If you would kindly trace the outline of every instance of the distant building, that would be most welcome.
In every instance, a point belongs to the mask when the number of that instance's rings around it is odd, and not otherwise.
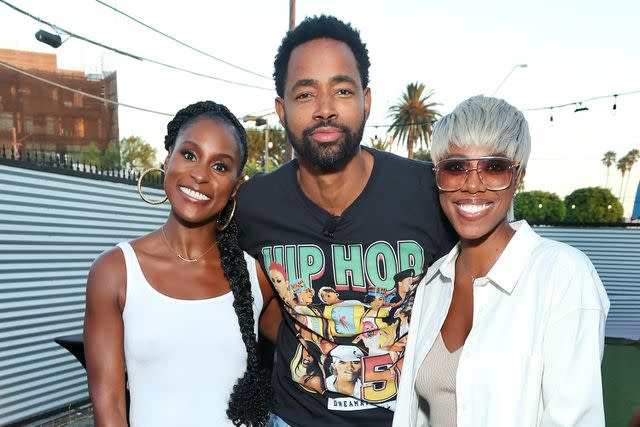
[[[119,138],[117,106],[96,100],[65,89],[59,88],[12,70],[0,67],[0,145],[4,145],[7,150],[12,146],[26,152],[57,156],[62,160],[66,158],[78,159],[81,149],[91,142],[96,143],[103,151],[110,142],[118,143]],[[50,81],[103,98],[117,101],[117,81],[115,72],[103,75],[85,75],[82,71],[58,69],[56,55],[52,54],[0,49],[0,61],[4,62]]]

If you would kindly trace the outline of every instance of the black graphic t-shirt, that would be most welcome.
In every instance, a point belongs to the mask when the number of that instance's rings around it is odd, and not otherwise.
[[[285,307],[285,315],[277,338],[273,382],[277,414],[292,426],[363,425],[370,427],[391,425],[416,285],[430,264],[451,249],[455,238],[439,208],[438,197],[430,164],[409,160],[387,153],[366,149],[375,157],[374,166],[367,185],[357,199],[338,217],[333,216],[310,200],[299,187],[296,176],[298,165],[295,159],[270,174],[252,178],[239,189],[237,216],[240,227],[240,243],[243,249],[259,259]]]

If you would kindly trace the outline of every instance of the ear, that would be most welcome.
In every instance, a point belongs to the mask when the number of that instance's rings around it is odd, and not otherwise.
[[[363,92],[364,100],[364,116],[365,120],[368,119],[370,111],[371,101],[371,90],[369,87],[365,88]]]
[[[275,107],[277,114],[279,118],[280,124],[284,127],[285,120],[285,116],[284,99],[280,97],[276,97],[275,100]]]
[[[231,198],[235,197],[240,187],[245,181],[245,175],[243,171],[238,178],[234,186],[234,188],[231,194]]]
[[[168,152],[163,163],[163,168],[166,172],[168,164],[168,163],[171,156],[173,150],[173,146],[170,146]]]
[[[516,188],[524,178],[526,174],[526,169],[522,168],[524,169],[520,169],[516,177]]]

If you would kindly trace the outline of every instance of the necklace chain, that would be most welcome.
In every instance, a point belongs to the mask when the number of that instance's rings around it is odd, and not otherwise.
[[[176,256],[184,262],[193,263],[197,262],[201,258],[215,247],[218,243],[217,241],[207,249],[203,253],[197,257],[193,259],[189,258],[183,256],[175,250],[173,248],[169,242],[165,232],[164,225],[161,228],[163,238],[166,244]]]

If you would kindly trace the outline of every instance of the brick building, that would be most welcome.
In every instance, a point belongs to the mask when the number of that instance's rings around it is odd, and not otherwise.
[[[117,107],[50,84],[12,70],[0,66],[0,144],[8,148],[12,146],[31,153],[58,155],[61,160],[67,157],[77,159],[82,148],[92,142],[96,143],[103,151],[110,142],[118,143],[119,137]],[[50,54],[4,49],[0,49],[0,61],[11,65],[55,83],[97,96],[117,101],[117,81],[115,72],[102,75],[85,75],[82,71],[58,69],[56,54]]]

